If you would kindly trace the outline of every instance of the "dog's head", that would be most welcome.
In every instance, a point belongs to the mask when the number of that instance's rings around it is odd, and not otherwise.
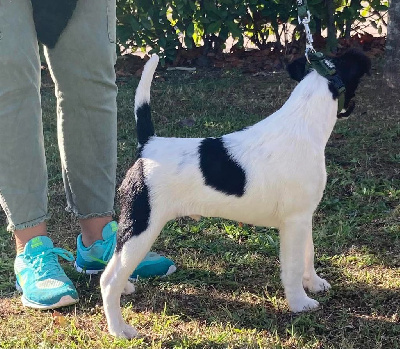
[[[340,56],[331,58],[330,59],[335,65],[337,74],[345,85],[346,90],[345,95],[344,110],[339,113],[338,118],[349,116],[354,109],[355,105],[354,101],[352,100],[355,95],[355,92],[363,75],[366,74],[370,75],[371,61],[362,51],[351,49]],[[310,71],[307,67],[307,62],[305,57],[302,57],[295,60],[287,66],[290,77],[295,80],[300,82]],[[338,96],[338,92],[331,84],[329,87],[335,100]]]

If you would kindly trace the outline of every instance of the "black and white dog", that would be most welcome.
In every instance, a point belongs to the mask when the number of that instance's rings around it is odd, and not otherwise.
[[[134,285],[128,281],[129,276],[150,249],[166,222],[181,216],[193,216],[220,217],[260,226],[272,226],[280,229],[280,249],[281,277],[290,311],[299,312],[318,307],[318,302],[308,297],[305,291],[320,292],[330,288],[329,283],[317,275],[314,266],[314,252],[312,236],[312,217],[322,197],[326,182],[324,149],[337,119],[338,111],[337,92],[326,79],[314,71],[308,73],[305,68],[305,59],[299,59],[289,66],[290,75],[300,82],[281,109],[251,127],[216,138],[170,138],[156,137],[150,114],[150,87],[159,57],[153,56],[146,64],[135,96],[135,108],[139,147],[139,156],[132,168],[128,171],[120,189],[121,210],[116,251],[101,278],[101,289],[109,331],[112,335],[129,338],[137,335],[137,331],[123,320],[120,308],[120,295],[134,292]],[[361,77],[370,70],[370,60],[362,52],[350,51],[341,57],[333,59],[338,73],[346,88],[345,108],[349,107]]]

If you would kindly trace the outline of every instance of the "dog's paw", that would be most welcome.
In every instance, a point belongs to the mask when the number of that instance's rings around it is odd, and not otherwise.
[[[291,311],[295,313],[300,312],[313,310],[319,307],[319,302],[315,300],[308,297],[303,297],[305,298],[298,299],[291,301],[289,301],[289,307]]]
[[[314,277],[307,279],[303,278],[303,287],[313,293],[316,293],[329,290],[332,286],[325,280],[316,275]]]
[[[123,332],[125,336],[125,338],[131,339],[137,337],[138,337],[138,333],[136,329],[134,327],[127,324],[124,324],[123,327]]]
[[[118,338],[122,338],[131,339],[137,337],[138,337],[138,333],[136,329],[133,327],[125,323],[122,324],[122,325],[116,328],[109,328],[109,333],[113,336]]]
[[[135,291],[135,287],[134,284],[129,281],[128,280],[125,286],[123,292],[122,290],[122,294],[127,295],[133,293]]]

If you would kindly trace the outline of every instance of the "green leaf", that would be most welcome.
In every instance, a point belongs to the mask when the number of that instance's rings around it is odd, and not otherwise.
[[[221,27],[222,21],[220,20],[218,21],[210,23],[207,27],[206,32],[206,33],[211,34],[218,33]]]
[[[388,6],[384,5],[376,5],[378,6],[374,6],[374,9],[381,12],[386,11],[388,10]]]
[[[190,37],[193,37],[194,31],[194,24],[192,21],[186,29],[186,35]]]
[[[195,11],[196,10],[196,6],[195,1],[188,1],[190,7],[192,11]]]
[[[137,31],[141,30],[141,25],[139,23],[136,19],[137,18],[131,17],[129,22],[131,27],[133,31]]]
[[[226,41],[228,39],[229,35],[229,28],[226,26],[222,26],[221,31],[220,29],[219,35],[218,35],[221,40]]]
[[[188,49],[192,49],[193,45],[193,39],[191,37],[185,36],[184,40],[185,44],[185,45]]]
[[[165,36],[163,36],[159,38],[159,46],[161,47],[165,47],[167,43],[167,40]]]
[[[233,37],[236,38],[240,37],[242,34],[242,32],[238,25],[234,22],[228,22],[227,25]]]
[[[151,21],[147,18],[146,17],[142,17],[140,20],[140,25],[141,23],[142,27],[148,30],[151,30],[152,29],[152,25]]]

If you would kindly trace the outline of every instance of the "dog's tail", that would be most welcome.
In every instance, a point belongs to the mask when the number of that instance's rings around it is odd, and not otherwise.
[[[139,148],[145,144],[151,137],[155,135],[154,126],[151,119],[150,98],[150,88],[154,73],[158,64],[159,58],[157,55],[153,55],[150,59],[145,65],[144,69],[142,73],[141,79],[137,88],[135,98],[135,115],[137,127],[137,136]]]

